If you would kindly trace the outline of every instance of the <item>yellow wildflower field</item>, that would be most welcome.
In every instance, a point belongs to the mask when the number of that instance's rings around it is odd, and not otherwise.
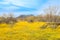
[[[56,26],[58,27],[54,29],[52,27],[51,28],[49,24],[45,29],[43,25],[47,24],[45,23],[47,22],[35,22],[31,23],[24,21],[20,22],[18,22],[14,24],[4,24],[6,23],[0,24],[0,40],[60,40],[60,26]]]

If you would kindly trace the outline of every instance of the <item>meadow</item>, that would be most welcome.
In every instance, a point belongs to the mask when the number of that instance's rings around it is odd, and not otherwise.
[[[48,24],[45,22],[34,22],[30,23],[25,21],[21,21],[14,24],[10,24],[2,23],[0,25],[0,40],[60,40],[60,35],[59,37],[60,33],[60,26],[58,26],[55,28],[54,28],[49,25],[44,27],[44,25]]]

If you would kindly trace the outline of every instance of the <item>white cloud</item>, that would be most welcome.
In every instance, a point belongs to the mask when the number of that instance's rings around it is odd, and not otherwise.
[[[0,12],[6,12],[5,11],[9,12],[13,12],[13,10],[20,9],[19,7],[22,7],[31,8],[35,9],[33,8],[37,8],[38,2],[37,1],[39,0],[2,0],[4,1],[0,2],[0,9],[1,7]],[[1,11],[1,10],[2,10],[3,11]]]
[[[0,2],[0,4],[10,4],[10,3],[15,5],[18,6],[22,6],[30,8],[28,7],[34,7],[38,5],[37,3],[39,3],[37,1],[39,0],[5,0],[2,2]]]
[[[29,8],[37,8],[38,10],[34,12],[30,12],[31,13],[35,14],[33,13],[39,14],[43,12],[43,10],[51,5],[60,5],[60,0],[47,0],[47,2],[43,4],[42,2],[42,7],[40,4],[39,2],[38,4],[38,1],[41,2],[39,1],[41,0],[5,0],[2,2],[0,2],[0,4],[4,5],[8,5],[5,7],[0,7],[3,9],[8,10],[10,10],[8,11],[13,10],[20,8],[16,6],[20,6],[21,6]],[[30,13],[28,12],[22,12],[24,13],[18,12],[21,14],[27,13],[25,14]],[[39,7],[39,4],[41,6],[40,8],[37,7]],[[12,4],[15,5],[15,6],[10,5]]]

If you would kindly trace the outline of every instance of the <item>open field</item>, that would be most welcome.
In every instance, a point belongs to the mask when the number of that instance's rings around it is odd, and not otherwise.
[[[0,40],[60,40],[60,0],[0,0]]]
[[[6,24],[4,23],[0,24],[0,40],[60,40],[60,35],[59,37],[60,33],[60,26],[55,27],[57,28],[50,26],[52,25],[44,26],[45,25],[48,23],[44,22],[35,22],[31,23],[22,21],[23,22],[18,22],[14,24]]]

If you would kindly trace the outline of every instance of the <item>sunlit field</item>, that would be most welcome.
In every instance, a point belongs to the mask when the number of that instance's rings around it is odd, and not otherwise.
[[[31,23],[24,21],[21,22],[18,22],[14,24],[8,24],[4,23],[0,24],[0,40],[60,40],[60,35],[59,37],[60,33],[60,26],[55,27],[57,28],[51,27],[51,25],[46,26],[44,26],[48,24],[45,22],[33,22]]]
[[[0,0],[0,40],[60,40],[60,0]]]

